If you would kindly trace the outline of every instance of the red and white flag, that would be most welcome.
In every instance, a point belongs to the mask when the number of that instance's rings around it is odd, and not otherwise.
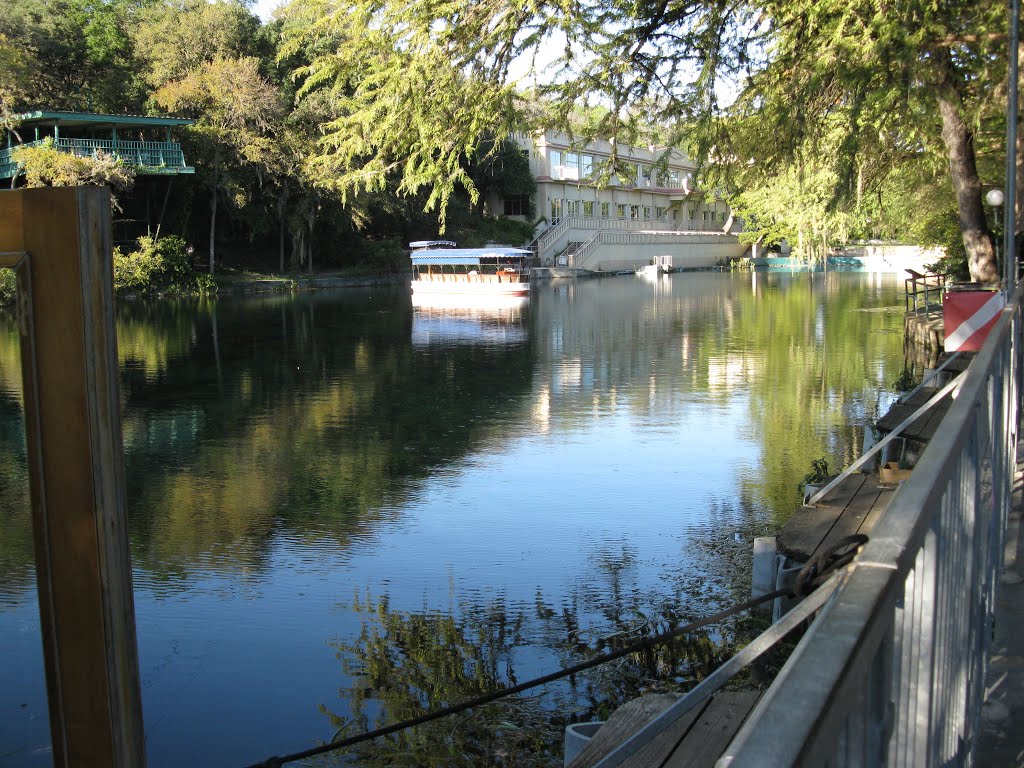
[[[947,353],[961,351],[976,351],[980,349],[1006,303],[1005,294],[1001,291],[953,291],[945,293],[943,300],[943,310],[945,339],[944,348]]]

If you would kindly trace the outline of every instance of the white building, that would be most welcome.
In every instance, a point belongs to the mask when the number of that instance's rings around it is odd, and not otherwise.
[[[529,157],[531,170],[537,183],[534,221],[539,220],[537,250],[542,264],[574,267],[593,271],[631,268],[650,261],[656,256],[678,254],[676,266],[707,266],[741,254],[726,202],[693,187],[694,163],[676,148],[617,146],[615,174],[601,186],[597,181],[610,162],[613,145],[606,141],[593,142],[582,148],[574,147],[568,134],[549,131],[539,135],[515,134],[512,138]],[[487,213],[525,220],[530,202],[523,198],[504,199],[494,194],[484,202]],[[693,261],[694,248],[680,249],[681,245],[703,245],[700,263]],[[608,253],[613,250],[620,251],[618,260]],[[618,249],[601,248],[611,244]]]

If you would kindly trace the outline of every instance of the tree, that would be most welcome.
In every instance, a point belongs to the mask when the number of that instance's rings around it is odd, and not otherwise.
[[[257,55],[260,32],[259,20],[248,10],[247,4],[232,1],[180,0],[176,2],[159,2],[145,7],[138,13],[138,21],[133,30],[134,41],[145,64],[145,80],[156,90],[170,82],[182,80],[192,73],[207,66],[218,57],[231,59]]]
[[[936,154],[947,162],[962,234],[976,280],[996,278],[993,247],[981,206],[977,150],[981,120],[993,113],[1001,77],[1000,41],[990,34],[1004,25],[1005,9],[999,1],[931,3],[915,0],[894,6],[875,0],[774,0],[724,4],[716,0],[687,4],[501,2],[469,0],[296,0],[289,8],[283,56],[304,46],[314,54],[294,71],[303,83],[299,96],[325,89],[337,101],[340,117],[326,126],[317,161],[331,168],[344,195],[380,187],[390,172],[400,172],[402,194],[429,188],[428,206],[444,209],[456,187],[464,187],[475,200],[477,188],[458,160],[476,153],[487,134],[502,140],[513,130],[558,127],[571,130],[580,143],[597,136],[634,144],[656,111],[666,143],[685,145],[696,158],[715,161],[704,169],[704,182],[736,190],[742,185],[765,184],[788,168],[830,169],[836,179],[827,206],[852,208],[867,183],[879,190],[895,161]],[[566,41],[547,84],[537,89],[549,109],[529,110],[508,79],[513,58],[534,56],[557,32]],[[741,95],[734,108],[723,107],[718,96],[721,84],[731,82]],[[577,119],[589,108],[592,120]]]
[[[138,75],[139,69],[128,32],[130,4],[126,0],[9,0],[0,14],[0,43],[17,41],[19,55],[13,62],[21,86],[13,106],[20,111],[28,108],[94,111],[139,111],[143,102]],[[6,89],[13,58],[0,54],[0,89]]]
[[[850,209],[862,202],[866,189],[880,192],[895,174],[925,175],[937,160],[945,162],[951,186],[942,184],[943,191],[953,193],[964,247],[975,281],[998,282],[993,244],[982,206],[978,154],[1002,143],[998,131],[987,132],[986,121],[1000,120],[1002,109],[994,95],[1000,85],[1004,43],[985,33],[1002,28],[1006,11],[1000,3],[902,3],[898,8],[871,0],[852,2],[782,0],[764,5],[770,25],[764,36],[773,44],[768,60],[754,68],[731,115],[742,118],[735,122],[720,120],[720,136],[739,126],[728,145],[737,160],[753,159],[756,166],[748,169],[734,163],[737,185],[766,183],[782,166],[795,160],[836,170],[829,207],[845,206]],[[937,211],[948,211],[948,203],[939,202]],[[767,147],[766,154],[756,155],[757,147]]]
[[[197,118],[190,131],[207,165],[207,184],[210,192],[209,273],[214,274],[216,264],[215,247],[217,214],[220,197],[225,196],[238,207],[246,202],[251,190],[246,188],[244,173],[246,167],[257,168],[274,161],[275,134],[284,112],[279,93],[261,74],[258,61],[251,57],[230,59],[218,56],[209,64],[194,70],[181,79],[167,83],[153,95],[157,103],[169,110],[184,112]]]

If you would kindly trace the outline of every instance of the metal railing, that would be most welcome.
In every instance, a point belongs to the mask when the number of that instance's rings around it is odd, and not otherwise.
[[[945,290],[946,274],[929,273],[923,274],[909,270],[912,276],[905,279],[905,307],[907,312],[923,312],[930,315],[931,310],[942,305],[942,296]]]
[[[908,480],[900,486],[834,598],[824,608],[717,764],[723,767],[889,765],[899,766],[970,765],[977,745],[1006,516],[1009,510],[1014,472],[1020,388],[1021,294],[1019,288],[965,375],[957,397]]]

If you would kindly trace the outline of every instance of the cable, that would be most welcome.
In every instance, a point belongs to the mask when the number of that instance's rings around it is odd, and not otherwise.
[[[284,764],[327,753],[456,714],[578,673],[645,649],[664,643],[708,625],[713,624],[762,604],[783,596],[804,596],[824,582],[830,573],[852,561],[858,547],[867,542],[868,537],[862,534],[855,534],[841,539],[806,564],[799,572],[793,589],[781,589],[744,602],[676,629],[642,640],[628,646],[526,682],[502,689],[401,722],[283,756],[271,756],[246,768],[281,768]]]

